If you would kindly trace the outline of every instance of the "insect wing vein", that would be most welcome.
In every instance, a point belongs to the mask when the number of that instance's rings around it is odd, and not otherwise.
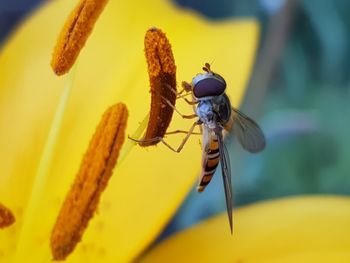
[[[253,120],[238,110],[232,107],[233,128],[233,132],[244,149],[252,153],[256,153],[261,151],[266,147],[266,142],[265,137],[261,129],[257,123]]]
[[[225,193],[226,203],[227,210],[230,227],[231,233],[233,232],[233,226],[232,211],[233,207],[232,194],[232,190],[231,175],[230,166],[228,158],[228,154],[223,142],[222,130],[218,130],[217,129],[216,134],[218,138],[219,146],[220,157],[220,161],[222,172],[223,181]]]

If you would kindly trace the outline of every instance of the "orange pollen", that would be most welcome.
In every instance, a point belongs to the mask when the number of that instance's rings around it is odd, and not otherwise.
[[[3,228],[7,227],[11,225],[15,222],[15,218],[12,212],[6,207],[0,203],[0,229]]]
[[[177,92],[176,89],[176,66],[170,43],[165,34],[160,29],[152,28],[146,32],[144,43],[145,47],[145,54],[148,66],[148,71],[151,89],[151,102],[150,117],[145,135],[143,139],[145,141],[140,143],[141,146],[148,146],[157,144],[160,141],[147,142],[147,140],[159,137],[163,138],[171,121],[174,109],[171,105],[175,106]]]
[[[53,52],[51,64],[54,72],[58,75],[62,75],[68,72],[73,65],[93,29],[93,27],[108,1],[109,0],[80,0],[80,1],[68,17],[62,29]]]
[[[51,249],[54,260],[63,260],[72,252],[79,241],[80,241],[89,221],[93,216],[97,208],[101,194],[105,189],[110,178],[125,138],[125,131],[127,122],[128,112],[126,107],[123,103],[119,103],[106,110],[91,140],[87,151],[84,156],[79,170],[74,183],[71,187],[62,206],[51,235]]]

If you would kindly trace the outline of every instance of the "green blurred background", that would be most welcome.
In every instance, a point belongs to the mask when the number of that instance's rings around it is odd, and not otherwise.
[[[349,47],[350,17],[347,12],[350,8],[350,0],[309,0],[305,1],[287,0],[177,0],[176,4],[184,8],[193,9],[213,20],[235,18],[239,19],[253,17],[260,21],[262,33],[255,65],[242,110],[260,123],[267,137],[267,148],[262,154],[254,155],[244,152],[231,136],[228,140],[234,186],[234,201],[237,206],[261,200],[284,196],[304,194],[350,194],[350,176],[348,176],[350,167],[350,141],[348,137],[350,133],[349,108],[349,72],[350,56]],[[219,212],[225,210],[225,205],[220,170],[205,192],[199,195],[194,189],[189,195],[177,214],[165,230],[161,238]],[[6,39],[24,17],[45,1],[41,0],[1,0],[0,5],[0,47],[5,43]]]

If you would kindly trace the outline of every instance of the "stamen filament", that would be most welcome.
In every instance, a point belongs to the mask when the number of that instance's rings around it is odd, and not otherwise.
[[[34,177],[33,185],[22,221],[21,231],[19,236],[14,263],[21,263],[26,262],[28,257],[33,252],[28,250],[32,241],[32,238],[31,238],[35,223],[37,223],[38,209],[38,205],[42,197],[49,173],[48,172],[51,166],[52,160],[60,131],[67,103],[73,86],[76,66],[75,66],[70,74],[69,74],[66,85],[61,96],[48,136],[38,167],[36,174]]]

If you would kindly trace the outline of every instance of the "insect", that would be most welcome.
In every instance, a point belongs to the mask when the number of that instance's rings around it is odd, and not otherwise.
[[[197,118],[188,132],[179,130],[166,134],[187,133],[179,147],[175,149],[171,146],[161,137],[157,137],[149,140],[159,141],[163,142],[167,147],[176,152],[180,152],[191,135],[194,134],[194,128],[199,125],[201,127],[202,141],[202,168],[199,183],[197,188],[198,192],[203,192],[211,180],[219,163],[221,167],[228,216],[231,233],[233,228],[232,211],[233,204],[232,197],[231,173],[229,157],[227,150],[224,144],[224,133],[230,131],[231,129],[244,149],[252,153],[256,153],[262,151],[265,147],[266,143],[264,135],[262,131],[256,122],[232,106],[228,97],[225,93],[226,87],[226,82],[223,77],[211,70],[209,62],[203,68],[204,72],[198,74],[193,78],[191,83],[183,82],[182,84],[183,90],[176,94],[178,99],[182,98],[189,104],[194,106],[195,115],[182,115],[165,97],[164,100],[177,112],[184,118]],[[192,95],[192,102],[186,98],[187,95]],[[134,141],[140,142],[139,139]]]

